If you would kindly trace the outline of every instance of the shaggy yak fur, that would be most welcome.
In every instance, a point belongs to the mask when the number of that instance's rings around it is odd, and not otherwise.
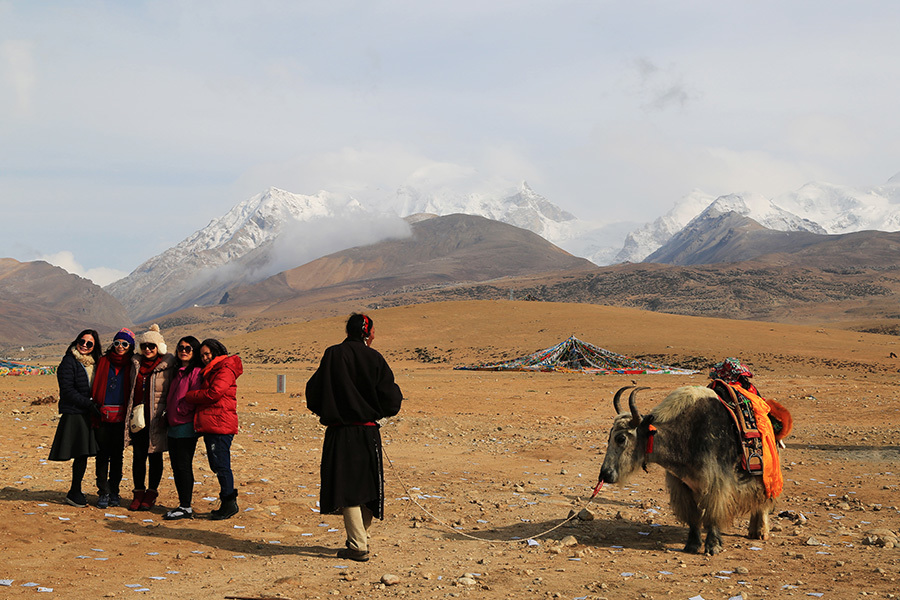
[[[676,517],[690,527],[685,551],[695,553],[701,550],[701,526],[707,530],[704,551],[711,556],[723,550],[721,528],[731,525],[738,514],[751,513],[749,535],[750,539],[769,539],[769,514],[774,506],[774,499],[767,498],[761,477],[748,475],[741,466],[741,451],[732,418],[711,389],[700,386],[684,386],[674,390],[646,416],[641,416],[635,404],[635,394],[644,388],[633,389],[629,398],[629,413],[619,411],[619,398],[629,387],[620,389],[615,395],[614,406],[618,414],[611,429],[607,451],[600,473],[600,482],[623,483],[639,468],[655,462],[665,469],[671,507]],[[650,425],[655,428],[652,452],[647,454]]]

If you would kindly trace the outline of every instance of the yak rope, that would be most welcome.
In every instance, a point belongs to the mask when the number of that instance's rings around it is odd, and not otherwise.
[[[518,543],[529,540],[537,539],[546,535],[561,527],[575,518],[583,510],[590,505],[602,487],[603,481],[598,481],[597,485],[593,488],[593,493],[589,500],[582,505],[578,511],[573,510],[571,515],[555,526],[542,532],[523,539],[503,540],[496,540],[483,538],[472,535],[458,529],[447,523],[435,515],[416,500],[415,496],[400,476],[399,471],[382,446],[382,454],[387,460],[399,483],[412,503],[438,523],[454,533],[473,540],[492,543]]]

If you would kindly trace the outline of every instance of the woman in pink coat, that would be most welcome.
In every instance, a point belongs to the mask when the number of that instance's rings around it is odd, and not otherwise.
[[[178,507],[167,512],[163,518],[167,520],[192,519],[194,515],[191,507],[194,481],[194,477],[192,465],[198,437],[193,424],[196,405],[186,402],[185,397],[188,392],[200,389],[202,383],[200,353],[200,342],[194,336],[185,336],[179,340],[176,346],[176,355],[177,361],[166,401],[166,413],[168,428],[168,445],[170,462],[179,501]]]

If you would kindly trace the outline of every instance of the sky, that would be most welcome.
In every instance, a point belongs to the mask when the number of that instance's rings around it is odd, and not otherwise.
[[[537,193],[583,220],[651,222],[695,189],[713,195],[752,192],[775,196],[814,181],[853,186],[876,186],[900,172],[900,2],[682,0],[677,2],[582,0],[328,0],[192,0],[68,1],[0,0],[0,257],[47,260],[105,286],[185,238],[237,204],[273,186],[298,194],[342,193],[372,204],[387,201],[400,186],[464,194],[503,193],[526,181]]]

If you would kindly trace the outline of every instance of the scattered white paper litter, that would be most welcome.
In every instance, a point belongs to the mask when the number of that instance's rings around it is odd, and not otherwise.
[[[0,586],[4,586],[8,587],[11,586],[14,581],[13,579],[0,579]]]

